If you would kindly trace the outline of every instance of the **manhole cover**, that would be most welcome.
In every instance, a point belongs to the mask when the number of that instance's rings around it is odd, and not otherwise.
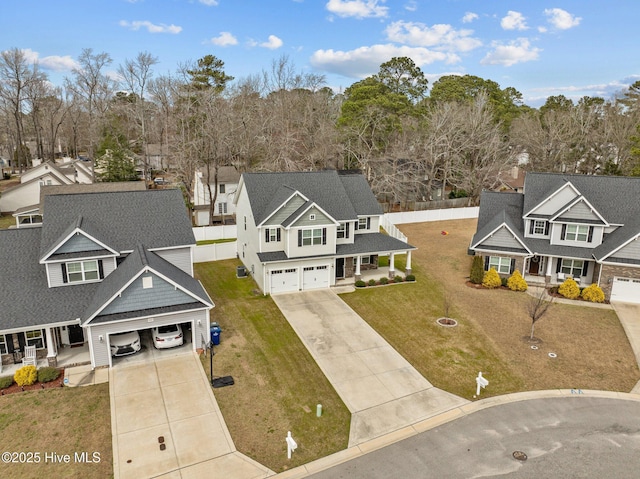
[[[527,460],[527,456],[524,452],[520,451],[514,451],[513,453],[513,457],[517,460],[521,461],[525,461]]]

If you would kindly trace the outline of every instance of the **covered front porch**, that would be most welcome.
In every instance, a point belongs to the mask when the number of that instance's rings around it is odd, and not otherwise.
[[[580,285],[584,286],[592,284],[596,261],[585,258],[567,257],[560,257],[541,255],[535,255],[525,259],[524,274],[524,278],[527,283],[534,285],[557,285],[562,283],[568,278],[573,278]]]

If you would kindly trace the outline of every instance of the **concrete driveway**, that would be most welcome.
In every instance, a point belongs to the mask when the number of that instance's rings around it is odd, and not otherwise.
[[[354,446],[468,403],[465,399],[435,388],[374,330],[330,289],[286,294],[273,295],[273,299],[352,414],[349,447]]]
[[[640,365],[640,304],[630,303],[611,302],[612,305],[624,329],[636,358],[637,363]],[[640,394],[640,381],[632,390],[631,393]]]
[[[120,365],[109,370],[114,471],[114,478],[145,478],[149,477],[178,478],[223,477],[230,479],[248,479],[268,477],[274,473],[245,456],[237,452],[223,419],[209,383],[195,353],[190,351],[183,354]],[[162,451],[161,444],[166,445]]]

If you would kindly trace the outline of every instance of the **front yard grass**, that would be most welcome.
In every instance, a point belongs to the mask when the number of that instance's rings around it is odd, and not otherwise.
[[[33,461],[37,457],[34,453],[39,453],[39,463],[3,463],[0,469],[0,476],[9,478],[30,477],[63,477],[68,478],[113,477],[113,464],[111,430],[111,422],[108,383],[92,386],[73,388],[58,388],[16,393],[0,397],[0,452],[31,452]],[[99,462],[90,463],[76,462],[74,453],[88,452],[88,458],[93,459],[93,452],[99,453]],[[70,463],[53,463],[45,458],[46,453],[70,456]]]
[[[635,358],[619,320],[612,310],[575,305],[555,304],[546,316],[536,324],[535,337],[540,339],[537,350],[532,350],[527,339],[532,324],[525,311],[529,294],[500,290],[472,289],[466,285],[472,258],[465,254],[476,225],[476,220],[454,220],[452,221],[404,225],[400,228],[419,249],[413,252],[413,264],[417,282],[399,287],[366,289],[342,295],[343,299],[381,334],[435,386],[469,399],[475,394],[475,377],[480,370],[491,384],[481,393],[483,397],[521,391],[560,388],[570,388],[630,391],[640,378]],[[459,325],[453,328],[444,328],[435,324],[436,319],[444,315],[444,296],[449,302],[449,316],[457,320]],[[556,353],[556,358],[549,358],[548,352]]]
[[[236,267],[242,263],[236,260],[195,264],[195,275],[203,284],[216,304],[210,319],[219,323],[222,330],[220,345],[215,347],[214,363],[213,367],[215,376],[232,375],[236,383],[229,387],[214,389],[214,393],[237,449],[278,473],[347,448],[351,415],[333,388],[270,297],[266,297],[256,291],[256,285],[251,278],[236,278]],[[299,447],[288,461],[285,440],[290,430]],[[202,363],[209,378],[209,358],[202,355]],[[316,404],[323,404],[323,413],[320,418],[316,417]]]
[[[5,215],[0,214],[0,229],[7,229],[12,226],[15,226],[16,222],[14,217],[13,216],[9,214],[5,214]]]

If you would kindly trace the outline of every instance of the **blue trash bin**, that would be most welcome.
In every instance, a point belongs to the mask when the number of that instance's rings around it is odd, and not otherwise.
[[[219,345],[220,343],[220,334],[222,331],[218,324],[219,323],[213,322],[215,323],[211,323],[210,330],[210,335],[211,341],[213,345]]]

